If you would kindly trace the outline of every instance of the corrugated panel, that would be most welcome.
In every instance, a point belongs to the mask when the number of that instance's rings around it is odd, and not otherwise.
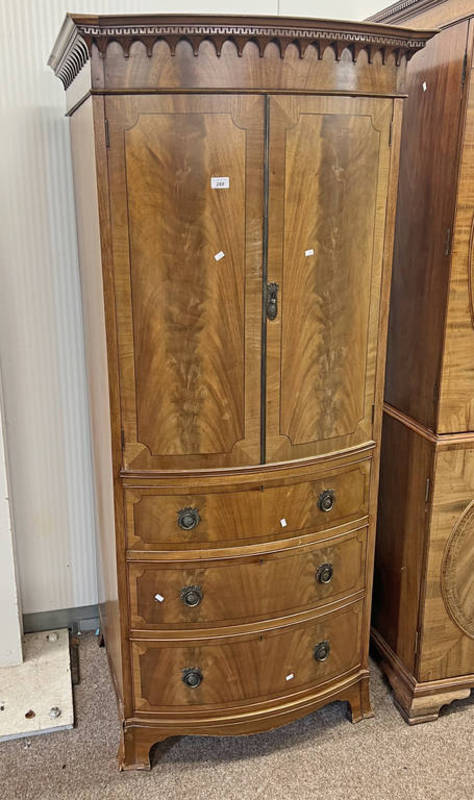
[[[100,3],[18,0],[2,0],[0,7],[0,28],[7,46],[0,47],[2,123],[0,127],[1,178],[0,193],[1,244],[0,355],[4,384],[7,439],[10,466],[13,513],[16,533],[23,611],[29,613],[93,604],[97,599],[94,540],[94,517],[86,385],[69,138],[62,86],[45,64],[67,9],[82,13],[177,12],[176,0]],[[179,5],[179,12],[277,14],[277,0],[226,0],[210,0],[206,3],[184,2]],[[323,17],[332,4],[328,2],[317,10]],[[291,4],[291,13],[298,14],[298,3]],[[347,0],[347,11],[354,6]]]

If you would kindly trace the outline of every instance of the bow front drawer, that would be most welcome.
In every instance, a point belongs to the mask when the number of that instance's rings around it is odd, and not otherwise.
[[[268,554],[209,561],[196,560],[178,564],[167,562],[138,562],[129,564],[129,580],[131,623],[133,629],[152,630],[158,628],[193,628],[230,625],[293,614],[347,596],[363,589],[365,584],[366,532],[365,528],[313,544]]]
[[[249,544],[288,538],[303,532],[317,532],[362,518],[368,511],[370,460],[347,466],[341,470],[328,470],[326,475],[293,476],[280,483],[276,477],[269,478],[268,472],[249,484],[226,487],[215,483],[198,490],[191,487],[188,493],[177,490],[172,493],[166,489],[153,487],[125,488],[127,518],[127,545],[130,550],[198,550]]]
[[[313,690],[335,677],[344,675],[360,666],[362,603],[357,603],[321,617],[281,628],[263,629],[257,633],[234,637],[213,637],[187,640],[171,639],[132,641],[135,708],[137,712],[189,711],[190,707],[212,707],[216,710],[250,701],[257,702]]]

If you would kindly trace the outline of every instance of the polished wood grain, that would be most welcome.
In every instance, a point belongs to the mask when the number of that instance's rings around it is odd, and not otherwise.
[[[362,529],[307,545],[262,556],[256,555],[208,562],[205,558],[180,564],[162,562],[130,563],[129,570],[130,604],[131,611],[130,624],[135,629],[192,628],[235,624],[253,620],[257,621],[280,616],[286,616],[333,601],[361,590],[364,586],[366,549],[366,530]],[[202,598],[197,606],[187,606],[183,597],[189,587],[197,587]],[[229,594],[229,586],[233,586],[233,592]]]
[[[468,22],[442,31],[409,66],[407,110],[402,133],[398,211],[395,244],[387,357],[386,401],[433,430],[437,430],[437,413],[444,339],[444,321],[449,285],[450,245],[456,193],[455,176],[458,162],[458,145],[462,90],[461,80]],[[449,119],[449,124],[439,125],[440,118]]]
[[[276,319],[267,323],[267,460],[302,458],[332,449],[354,446],[371,439],[379,310],[389,159],[389,131],[393,110],[392,102],[354,98],[272,97],[270,108],[269,280],[278,282],[280,311]],[[272,169],[272,162],[285,163],[285,171]],[[296,351],[302,354],[297,360],[293,355]]]
[[[335,471],[317,478],[303,481],[297,475],[277,486],[274,481],[268,483],[264,473],[261,477],[265,483],[255,481],[253,485],[240,488],[238,484],[231,491],[224,491],[220,485],[210,486],[207,492],[192,490],[182,494],[183,485],[171,494],[159,492],[154,488],[132,489],[126,491],[127,525],[127,542],[130,549],[186,551],[277,540],[307,532],[322,530],[364,517],[368,512],[370,462],[363,462],[343,471]],[[178,523],[178,511],[185,508],[197,509],[200,519],[196,527],[190,530],[183,530]],[[324,491],[332,491],[334,499],[332,509],[326,512],[320,509],[320,497]]]
[[[384,639],[411,671],[415,673],[418,629],[418,619],[424,569],[425,538],[429,522],[428,490],[433,471],[434,445],[387,413],[384,416],[377,531],[375,554],[374,585],[372,622],[375,629],[383,634]]]
[[[117,300],[120,308],[119,335],[125,467],[152,469],[257,464],[260,456],[260,365],[262,216],[263,212],[263,102],[260,97],[196,96],[109,98],[106,103],[110,134],[109,161]],[[211,189],[211,178],[223,176],[229,179],[229,189]]]
[[[233,121],[230,113],[190,113],[147,110],[125,134],[125,150],[134,336],[137,421],[137,439],[146,445],[153,455],[180,456],[230,452],[236,443],[244,438],[244,400],[245,177],[246,135]],[[212,175],[229,175],[231,189],[218,191],[211,188]],[[215,254],[224,253],[222,264],[215,262]]]
[[[372,459],[377,445],[372,439],[362,446],[333,451],[312,458],[226,468],[207,468],[196,470],[166,470],[162,471],[136,470],[120,470],[121,483],[125,487],[153,487],[164,488],[168,486],[174,488],[182,482],[184,486],[191,480],[194,485],[202,490],[210,483],[231,489],[237,483],[251,487],[258,481],[274,485],[285,483],[287,479],[326,475],[337,469]]]
[[[428,3],[422,0],[381,12],[376,18],[392,21],[401,19],[422,25],[444,24],[443,30],[409,63],[407,113],[404,118],[386,384],[386,432],[383,443],[372,635],[402,714],[410,724],[437,719],[440,707],[469,694],[474,668],[471,577],[473,556],[471,540],[473,492],[471,454],[473,443],[474,334],[472,308],[473,152],[472,65],[474,29],[471,8],[456,0]]]
[[[107,649],[119,648],[121,680],[116,682],[122,725],[120,768],[149,768],[149,747],[167,736],[243,734],[274,728],[337,699],[350,703],[353,722],[370,717],[368,647],[385,346],[402,103],[407,59],[433,35],[370,25],[267,18],[68,17],[49,61],[67,88],[69,112],[73,121],[92,102],[95,128],[79,131],[94,140],[99,219],[103,290],[97,277],[84,301],[95,318],[91,340],[108,371],[108,385],[101,388],[111,443],[99,435],[100,458],[110,457],[108,478],[113,487],[115,532],[105,526],[107,569],[116,568],[116,617],[106,636]],[[280,294],[276,320],[262,319],[266,281],[278,281]],[[203,594],[198,606],[186,608],[180,599],[183,586],[200,586]],[[202,667],[204,678],[198,689],[186,688],[181,670]],[[178,526],[185,509],[192,509],[198,523],[191,531]],[[315,662],[314,645],[329,640],[329,659]],[[334,569],[328,585],[318,582],[317,570],[328,563]],[[228,177],[229,189],[212,190],[210,177]],[[80,177],[80,205],[90,202],[86,179]],[[320,508],[324,491],[334,504],[326,513]],[[81,166],[79,134],[75,147],[78,170]]]
[[[436,476],[433,493],[429,551],[426,568],[426,588],[422,611],[423,623],[419,671],[418,676],[420,681],[427,681],[462,675],[473,671],[474,657],[474,638],[472,594],[472,567],[474,556],[474,520],[472,509],[474,494],[474,449],[470,444],[451,445],[436,452]]]
[[[402,120],[402,100],[395,98],[391,128],[391,143],[389,183],[386,206],[386,214],[382,270],[382,281],[379,316],[378,351],[377,355],[375,385],[375,400],[372,431],[378,444],[374,452],[371,477],[371,510],[369,527],[366,571],[367,577],[367,593],[364,601],[365,621],[362,644],[365,657],[364,666],[368,666],[368,656],[370,641],[370,622],[372,603],[374,568],[374,554],[376,531],[378,490],[379,485],[383,408],[383,397],[385,374],[385,359],[388,325],[390,289],[397,195],[397,185],[399,169],[400,143]]]
[[[103,105],[103,100],[90,98],[71,119],[71,144],[73,155],[73,172],[82,300],[83,306],[85,345],[94,467],[95,508],[97,536],[97,553],[99,568],[99,611],[102,632],[107,642],[108,657],[117,690],[123,696],[123,673],[121,625],[122,610],[120,606],[116,554],[117,543],[116,538],[112,454],[108,360],[106,338],[106,323],[103,298],[106,285],[102,273],[99,203],[97,189],[96,146],[94,136],[94,103],[98,114],[97,104]]]
[[[446,546],[442,569],[442,588],[445,605],[454,623],[470,637],[474,639],[474,619],[472,573],[472,564],[474,553],[473,535],[474,531],[474,499],[469,504],[454,526],[449,540]]]
[[[280,695],[281,699],[321,684],[358,666],[360,662],[361,605],[357,604],[309,622],[280,629],[275,628],[252,635],[215,639],[205,638],[183,644],[175,640],[141,642],[134,640],[131,645],[134,668],[134,694],[136,711],[167,713],[171,709],[185,713],[197,705],[202,709],[224,710],[249,701],[256,702],[269,701]],[[183,669],[198,668],[202,671],[202,683],[196,688],[190,688],[182,681]],[[316,661],[313,654],[315,646],[322,641],[328,641],[330,646],[329,656],[322,662]]]
[[[197,735],[201,736],[250,735],[263,730],[269,730],[288,723],[314,711],[330,702],[339,701],[348,703],[348,717],[353,724],[373,717],[369,693],[369,676],[367,670],[359,669],[305,693],[304,698],[290,698],[283,704],[268,703],[257,715],[251,707],[242,708],[219,718],[196,713],[196,706],[193,710],[193,717],[188,712],[185,717],[176,715],[162,719],[158,722],[155,714],[151,721],[142,715],[140,719],[135,718],[124,723],[119,752],[119,765],[121,770],[139,769],[150,770],[150,750],[153,745],[172,735]]]
[[[371,21],[392,25],[406,24],[413,25],[418,29],[426,29],[445,26],[445,25],[472,15],[472,0],[424,0],[400,0],[368,18]]]
[[[403,78],[406,61],[432,34],[408,29],[394,29],[388,26],[338,21],[269,17],[155,15],[125,16],[67,15],[48,62],[70,93],[91,58],[91,84],[94,90],[134,89],[182,88],[184,81],[191,88],[273,89],[374,92],[384,94],[403,91]]]
[[[215,48],[211,42],[203,41],[199,49],[199,65],[188,42],[182,41],[177,44],[174,57],[170,58],[168,45],[164,42],[157,42],[153,49],[153,56],[150,60],[139,43],[132,45],[128,59],[124,59],[121,46],[112,42],[108,47],[103,72],[94,83],[94,91],[118,92],[126,84],[131,91],[179,90],[183,85],[183,73],[187,76],[188,87],[195,90],[209,90],[227,89],[252,91],[321,92],[325,93],[358,91],[362,93],[389,94],[404,94],[403,77],[405,58],[401,70],[396,64],[396,54],[389,55],[382,70],[382,52],[375,52],[370,64],[367,52],[361,52],[356,63],[347,49],[342,52],[338,62],[332,48],[328,48],[320,59],[316,48],[308,47],[302,59],[296,46],[290,43],[282,61],[278,44],[270,42],[266,47],[263,59],[255,42],[248,42],[239,56],[234,43],[224,42],[220,58],[216,56]]]
[[[474,146],[474,70],[470,69],[466,77],[466,92],[469,98],[466,110],[462,151],[456,201],[450,281],[442,371],[438,424],[438,431],[443,432],[474,431]],[[470,38],[472,59],[472,43],[474,24],[471,20]]]
[[[439,680],[418,682],[383,638],[375,629],[373,633],[374,655],[380,659],[380,663],[393,689],[395,702],[406,722],[411,725],[437,720],[441,709],[456,700],[468,698],[474,683],[474,675],[467,675],[457,678],[446,678]]]

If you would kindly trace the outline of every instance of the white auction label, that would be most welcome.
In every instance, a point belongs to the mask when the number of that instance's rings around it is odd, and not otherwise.
[[[214,259],[217,261],[222,260],[220,259],[224,258],[225,254],[223,251],[219,251],[218,253],[214,255]]]
[[[287,525],[287,520],[284,518],[283,517],[280,521],[281,528],[282,527],[286,527]]]
[[[306,249],[304,255],[305,253],[305,257],[308,257],[314,255],[314,249]]]
[[[163,602],[164,601],[164,597],[160,594],[158,593],[154,595],[154,597],[155,601],[159,602]]]
[[[230,182],[229,177],[211,177],[211,189],[225,189],[229,188]]]

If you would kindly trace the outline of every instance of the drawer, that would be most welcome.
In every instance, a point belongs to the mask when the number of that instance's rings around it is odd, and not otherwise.
[[[366,529],[359,529],[348,534],[308,545],[261,556],[225,559],[217,561],[194,561],[177,564],[171,563],[141,562],[129,564],[129,582],[131,627],[137,629],[200,627],[237,624],[252,621],[258,621],[299,612],[351,594],[365,588]]]
[[[363,461],[323,476],[302,479],[297,477],[289,479],[282,485],[274,481],[261,482],[231,489],[216,485],[204,492],[189,492],[165,493],[155,488],[141,488],[125,489],[127,524],[127,546],[133,550],[189,550],[257,543],[270,540],[284,539],[305,532],[315,532],[358,519],[366,515],[368,511],[370,461]]]
[[[165,640],[132,641],[131,646],[135,711],[158,711],[185,710],[190,707],[225,707],[289,696],[318,686],[359,666],[361,653],[362,602],[324,616],[282,628],[266,629],[244,636],[180,641],[175,639]]]

